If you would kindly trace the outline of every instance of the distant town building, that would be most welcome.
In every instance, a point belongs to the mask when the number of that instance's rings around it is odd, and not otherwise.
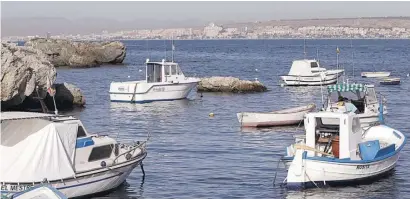
[[[51,38],[51,34],[52,33],[48,32],[46,34],[46,39],[50,39]]]
[[[203,31],[203,35],[207,38],[216,38],[223,29],[223,27],[215,25],[214,23],[210,23],[209,25],[205,27]]]

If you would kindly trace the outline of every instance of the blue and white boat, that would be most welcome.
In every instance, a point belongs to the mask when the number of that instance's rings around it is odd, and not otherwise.
[[[364,130],[361,126],[359,117],[353,113],[320,112],[307,114],[304,120],[306,134],[303,136],[298,136],[295,143],[287,148],[287,154],[283,159],[288,170],[286,183],[289,188],[302,188],[343,185],[356,184],[374,179],[386,174],[394,168],[399,158],[402,149],[406,142],[406,138],[404,134],[399,131],[384,125],[373,126]],[[335,125],[329,125],[322,122],[323,119],[336,119],[340,122]]]
[[[110,89],[110,100],[114,102],[144,103],[156,101],[168,101],[172,100],[185,99],[193,88],[198,84],[200,78],[185,77],[178,64],[174,62],[168,62],[164,60],[161,62],[150,62],[148,58],[146,61],[146,79],[141,81],[111,82]]]
[[[40,184],[42,185],[37,185],[28,189],[25,191],[19,192],[11,196],[10,199],[68,199],[65,195],[50,185],[46,184]]]

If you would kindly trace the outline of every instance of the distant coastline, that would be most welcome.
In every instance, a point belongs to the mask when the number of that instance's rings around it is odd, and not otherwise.
[[[176,40],[221,40],[234,39],[238,40],[251,39],[410,39],[410,17],[366,17],[368,18],[317,19],[283,20],[259,21],[244,23],[220,24],[210,23],[202,27],[174,28],[140,29],[129,30],[129,28],[123,28],[120,30],[104,30],[98,33],[76,34],[60,33],[56,30],[54,35],[52,31],[44,29],[44,33],[26,36],[14,36],[2,37],[2,40],[16,41],[27,40],[38,37],[50,37],[56,39],[83,40],[92,41],[102,40],[106,41],[119,40],[168,40],[172,38]],[[1,31],[9,31],[6,25]],[[65,30],[69,29],[65,26]]]

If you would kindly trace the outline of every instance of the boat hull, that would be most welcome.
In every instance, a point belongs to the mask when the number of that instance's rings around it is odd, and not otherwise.
[[[114,92],[110,91],[110,100],[113,102],[118,102],[139,103],[147,103],[157,101],[168,101],[182,99],[188,98],[187,97],[190,92],[197,84],[196,82],[191,82],[189,83],[162,84],[152,85],[147,91],[143,92]]]
[[[313,188],[320,185],[323,186],[333,186],[350,184],[363,183],[364,181],[382,176],[390,171],[395,167],[396,163],[399,158],[399,154],[398,153],[388,158],[380,161],[368,163],[344,163],[320,161],[305,159],[305,163],[304,168],[300,175],[295,174],[294,169],[291,164],[288,172],[287,187],[291,189],[296,189]]]
[[[362,77],[369,78],[385,77],[386,77],[390,76],[390,72],[362,72],[361,75]]]
[[[324,85],[335,84],[340,76],[342,75],[343,71],[341,72],[331,73],[325,74],[327,75],[323,78],[318,74],[314,76],[281,76],[281,78],[287,86],[319,86]]]
[[[105,168],[93,171],[87,172],[83,174],[78,174],[75,178],[69,179],[65,179],[62,181],[53,182],[49,182],[50,185],[55,188],[67,197],[69,198],[80,197],[106,192],[112,190],[116,188],[124,182],[134,168],[139,165],[146,156],[146,152],[143,155],[137,158],[127,162],[110,167],[110,169]],[[2,194],[11,195],[18,192],[23,190],[15,190],[2,190]],[[35,185],[31,184],[33,183],[27,184],[21,183],[17,186],[23,187],[27,189]]]
[[[265,127],[278,126],[295,125],[300,124],[303,120],[305,114],[315,109],[316,105],[310,105],[308,106],[300,107],[288,109],[283,110],[269,113],[253,113],[251,112],[237,113],[237,117],[240,124],[244,127]]]

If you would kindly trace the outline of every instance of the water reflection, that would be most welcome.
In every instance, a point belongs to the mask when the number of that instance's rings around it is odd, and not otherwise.
[[[397,188],[394,170],[388,173],[385,177],[374,181],[371,181],[365,184],[348,186],[338,187],[316,188],[309,189],[298,191],[289,191],[284,188],[284,191],[287,199],[301,199],[299,198],[307,199],[330,198],[347,198],[351,199],[360,198],[397,198],[399,192]]]

